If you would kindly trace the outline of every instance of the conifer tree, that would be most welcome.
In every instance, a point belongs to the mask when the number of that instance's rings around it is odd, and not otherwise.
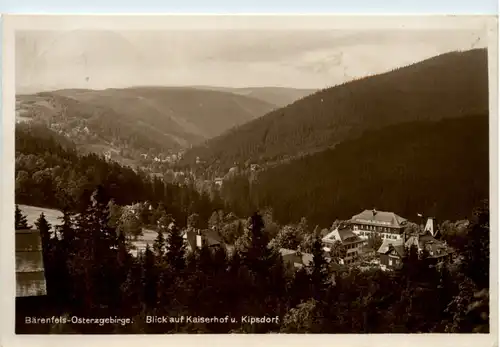
[[[171,272],[177,275],[181,274],[185,267],[185,253],[186,247],[180,230],[174,223],[168,230],[166,241],[167,245],[166,260]]]
[[[62,224],[55,226],[54,251],[54,271],[56,280],[54,285],[57,285],[57,289],[54,289],[57,301],[63,304],[68,304],[73,297],[72,281],[70,276],[76,249],[76,238],[73,223],[70,212],[66,209],[63,212],[63,216],[59,218],[61,220]]]
[[[16,203],[15,210],[15,230],[29,229],[30,228],[28,224],[26,216],[24,215],[17,204]]]
[[[148,244],[144,253],[142,261],[142,274],[141,278],[142,290],[142,299],[147,308],[152,308],[156,307],[157,299],[157,279],[158,279],[155,262],[155,257]]]
[[[292,307],[298,304],[302,301],[306,299],[311,297],[311,287],[310,285],[311,279],[306,269],[304,268],[299,268],[295,273],[291,282],[289,292],[290,293],[289,298],[289,305]]]
[[[463,269],[466,274],[477,284],[480,289],[489,288],[490,253],[490,221],[488,201],[486,199],[478,208],[474,209],[472,221],[467,230],[467,235],[468,241],[465,246],[463,252],[465,259]]]
[[[264,232],[264,227],[265,227],[263,219],[258,213],[254,213],[249,221],[250,241],[250,247],[247,252],[246,256],[250,262],[261,261],[267,260],[270,254],[270,250],[268,248],[268,243],[269,241]]]
[[[313,295],[316,300],[321,300],[321,298],[324,293],[328,279],[328,268],[326,260],[324,255],[322,243],[320,238],[317,235],[313,244],[312,252],[313,256],[313,267],[311,275],[311,279],[313,290]]]
[[[42,248],[48,252],[49,250],[51,238],[51,231],[50,233],[51,226],[46,219],[44,213],[42,212],[39,217],[35,223],[35,225],[39,231],[42,243]]]
[[[202,245],[198,251],[198,270],[202,273],[208,275],[213,275],[213,272],[215,272],[213,258],[211,251],[206,242],[203,242]]]
[[[94,234],[93,236],[96,248],[98,246],[99,251],[106,252],[111,248],[116,248],[117,244],[117,238],[116,229],[110,225],[110,217],[109,202],[110,200],[104,187],[102,186],[98,186],[91,196],[91,203],[88,210],[89,217],[91,218]]]
[[[213,255],[213,259],[214,265],[217,271],[226,271],[228,264],[228,257],[227,253],[225,249],[221,247],[217,247]]]
[[[40,234],[42,250],[42,256],[44,264],[48,295],[53,296],[57,293],[54,291],[58,289],[53,286],[55,285],[54,281],[58,279],[54,276],[57,275],[55,270],[54,255],[53,240],[51,240],[51,231],[50,233],[51,226],[46,219],[43,211],[35,223],[36,228],[39,230]]]
[[[122,208],[118,205],[115,203],[114,199],[111,199],[108,204],[109,216],[109,226],[113,228],[117,228],[122,215]]]
[[[166,314],[168,307],[168,300],[171,293],[169,286],[172,278],[168,273],[165,268],[156,266],[158,279],[156,294],[157,295],[156,302],[156,306],[161,314]],[[175,292],[174,295],[175,297]]]
[[[310,233],[311,232],[310,230],[308,221],[306,217],[302,217],[297,227],[297,231],[300,237]],[[316,229],[315,230],[316,232]]]
[[[162,263],[164,259],[166,250],[166,242],[165,238],[164,233],[168,233],[168,228],[170,224],[171,220],[167,215],[164,215],[159,218],[157,229],[157,236],[153,244],[153,250],[156,257],[158,263]]]
[[[118,267],[124,271],[126,273],[129,266],[130,255],[127,248],[127,245],[125,236],[123,232],[119,232],[118,235],[117,241],[118,245],[117,251]]]
[[[270,308],[275,312],[280,314],[284,314],[285,307],[286,303],[287,293],[287,283],[285,267],[283,261],[281,254],[277,251],[273,251],[271,257],[271,264],[269,274],[269,282],[267,287],[269,288],[269,298]]]
[[[403,266],[401,271],[403,276],[407,282],[407,286],[410,285],[410,282],[415,280],[418,278],[420,269],[418,248],[415,244],[411,244],[406,251],[408,255],[403,262]]]
[[[78,306],[79,312],[84,313],[88,313],[95,308],[96,303],[95,300],[97,296],[95,292],[95,287],[96,279],[94,275],[96,271],[100,270],[93,266],[100,264],[95,258],[96,251],[94,244],[94,230],[92,230],[91,221],[89,217],[86,213],[79,213],[76,218],[74,248],[74,253],[67,259],[69,273],[71,280],[71,287],[72,299]]]
[[[130,316],[137,314],[140,308],[141,297],[140,293],[141,289],[141,268],[138,261],[133,261],[127,269],[126,277],[120,287],[121,291],[121,306],[123,309],[122,314],[124,313]]]

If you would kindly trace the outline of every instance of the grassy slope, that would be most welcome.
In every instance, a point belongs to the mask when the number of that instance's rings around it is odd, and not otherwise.
[[[26,215],[29,225],[34,227],[36,221],[39,217],[42,212],[44,213],[47,220],[53,227],[57,225],[61,224],[60,217],[62,217],[62,212],[58,210],[26,205],[19,205],[20,208],[23,214]],[[137,240],[132,243],[139,249],[145,249],[148,243],[152,247],[153,242],[157,235],[155,231],[148,229],[143,229],[143,236],[139,237]]]

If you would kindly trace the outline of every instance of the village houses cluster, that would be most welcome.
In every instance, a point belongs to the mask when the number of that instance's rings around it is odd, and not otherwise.
[[[327,259],[341,266],[357,266],[362,267],[367,265],[378,266],[383,270],[392,270],[398,268],[402,265],[410,247],[414,245],[420,255],[426,250],[428,259],[434,264],[445,261],[452,261],[453,250],[440,240],[438,233],[435,228],[435,222],[433,218],[428,218],[426,224],[412,231],[407,230],[408,220],[392,212],[372,210],[365,210],[342,223],[321,237]],[[300,250],[281,250],[284,260],[292,259],[292,253],[295,257],[294,267],[310,266],[312,262],[312,254],[301,254]],[[371,247],[377,242],[368,242],[376,237],[382,243],[375,249]],[[295,261],[298,253],[302,262]],[[334,252],[336,260],[331,259]]]
[[[409,221],[392,212],[366,210],[354,216],[350,220],[340,224],[322,236],[323,249],[326,259],[333,265],[338,267],[357,266],[362,267],[366,265],[377,266],[384,270],[392,270],[401,266],[411,246],[415,245],[420,255],[426,250],[428,259],[435,264],[440,262],[452,260],[453,251],[445,242],[441,241],[435,227],[435,222],[433,218],[428,218],[426,224],[410,232],[406,228]],[[188,229],[184,234],[188,249],[199,248],[206,243],[210,248],[221,247],[227,248],[221,235],[214,228],[203,230]],[[295,250],[281,248],[280,252],[285,263],[289,266],[295,268],[308,267],[312,265],[313,259],[313,254],[303,252],[299,249]],[[381,244],[374,249],[368,240],[379,237]],[[335,248],[340,250],[336,259],[332,259],[332,252]]]

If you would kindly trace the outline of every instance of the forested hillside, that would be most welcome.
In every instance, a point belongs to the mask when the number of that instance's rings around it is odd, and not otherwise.
[[[284,107],[317,91],[313,89],[300,89],[280,87],[257,87],[235,88],[215,87],[211,87],[198,87],[201,89],[217,90],[221,91],[230,92],[255,98],[277,106],[278,107]]]
[[[419,212],[442,219],[462,219],[481,200],[489,197],[488,117],[483,115],[436,121],[425,121],[400,124],[365,133],[362,137],[341,143],[334,148],[265,170],[252,182],[245,176],[237,176],[225,182],[222,191],[224,197],[238,214],[245,214],[259,206],[271,207],[277,220],[284,224],[296,221],[303,215],[314,225],[328,226],[336,219],[346,219],[367,208],[393,211],[408,218],[414,218]]]
[[[322,150],[333,146],[345,140],[357,137],[367,130],[379,129],[389,125],[404,122],[446,119],[475,114],[486,114],[488,110],[488,98],[487,51],[482,49],[449,53],[383,74],[364,78],[320,91],[288,106],[271,112],[264,116],[239,127],[188,151],[184,161],[188,164],[193,162],[196,156],[206,159],[208,164],[215,170],[224,172],[235,163],[262,162],[290,157]]]
[[[158,154],[171,150],[176,151],[217,135],[234,126],[242,124],[265,114],[277,106],[254,98],[229,92],[184,88],[139,87],[122,89],[90,90],[73,89],[39,93],[34,95],[21,95],[17,97],[18,120],[34,120],[47,124],[54,130],[72,138],[75,142],[91,147],[119,151],[126,156],[127,152],[150,153]]]
[[[64,145],[60,144],[61,139],[47,128],[28,124],[23,125],[19,124],[16,128],[16,203],[74,211],[79,211],[88,200],[92,191],[99,187],[104,187],[109,198],[119,205],[128,205],[139,202],[150,202],[154,207],[161,203],[165,208],[178,222],[182,226],[186,221],[188,216],[195,210],[202,218],[205,224],[214,209],[221,208],[220,204],[214,203],[207,194],[199,194],[193,186],[169,184],[157,178],[153,179],[146,175],[94,154],[80,155],[68,141]]]

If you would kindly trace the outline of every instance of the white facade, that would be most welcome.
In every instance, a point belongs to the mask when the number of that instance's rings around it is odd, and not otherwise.
[[[403,239],[403,238],[402,234],[398,234],[385,232],[381,232],[368,230],[360,230],[358,226],[354,224],[353,229],[353,231],[356,235],[365,240],[367,240],[371,234],[378,234],[382,239],[397,240]]]

